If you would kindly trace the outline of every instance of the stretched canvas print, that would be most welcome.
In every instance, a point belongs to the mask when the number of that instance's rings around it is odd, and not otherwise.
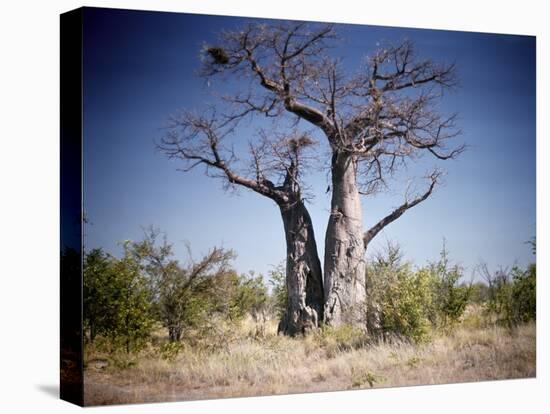
[[[536,375],[535,37],[530,36],[94,8],[86,7],[61,15],[61,397],[81,406],[282,394],[524,378]]]

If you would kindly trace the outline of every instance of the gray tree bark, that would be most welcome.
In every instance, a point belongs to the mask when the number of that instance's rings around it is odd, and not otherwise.
[[[356,324],[366,327],[365,308],[366,292],[365,277],[365,245],[363,240],[364,234],[360,196],[357,184],[357,161],[354,156],[340,152],[335,152],[332,159],[332,191],[331,211],[328,223],[325,242],[324,283],[325,300],[324,321],[332,325],[340,325],[345,323]]]
[[[321,265],[317,249],[312,222],[306,207],[302,200],[298,199],[291,204],[279,205],[284,225],[287,249],[286,260],[286,268],[287,306],[286,311],[279,325],[278,331],[291,336],[305,333],[318,326],[319,322],[323,320],[324,297]]]

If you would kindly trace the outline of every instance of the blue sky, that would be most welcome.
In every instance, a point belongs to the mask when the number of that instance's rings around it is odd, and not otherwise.
[[[86,248],[101,247],[115,254],[121,253],[118,241],[143,237],[142,227],[153,225],[165,230],[179,257],[184,258],[185,242],[190,242],[196,256],[216,245],[234,249],[238,255],[234,265],[241,272],[252,270],[263,273],[284,259],[285,248],[282,224],[277,207],[272,201],[242,189],[236,194],[224,192],[221,181],[205,176],[200,168],[188,173],[176,171],[180,165],[155,150],[154,141],[160,138],[168,116],[183,108],[199,110],[215,100],[205,82],[196,75],[199,64],[199,52],[203,42],[214,43],[219,30],[239,27],[248,20],[242,18],[165,13],[134,12],[104,9],[86,9],[84,28],[84,207],[91,224],[86,226]],[[345,68],[356,71],[364,57],[382,41],[412,40],[421,56],[457,64],[460,88],[444,96],[441,111],[458,112],[462,135],[458,140],[467,144],[469,149],[457,159],[439,164],[427,157],[412,165],[401,177],[420,176],[434,165],[441,165],[447,172],[444,184],[426,201],[408,212],[378,235],[368,249],[374,252],[388,240],[399,242],[409,259],[420,265],[437,258],[444,236],[453,259],[469,269],[483,259],[493,268],[499,265],[526,264],[534,260],[526,241],[535,235],[535,37],[350,25],[336,25],[342,41],[334,53],[341,57]],[[310,173],[307,178],[315,197],[309,207],[314,224],[321,257],[330,199],[326,193],[327,175],[323,171]],[[362,201],[366,229],[402,202],[398,189]],[[249,139],[250,128],[243,130],[243,139]]]

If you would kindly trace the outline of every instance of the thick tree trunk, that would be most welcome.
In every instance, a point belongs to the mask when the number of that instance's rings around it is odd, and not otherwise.
[[[332,192],[331,211],[326,234],[325,247],[324,277],[325,299],[324,320],[329,324],[337,326],[345,323],[358,324],[366,328],[366,318],[365,251],[363,239],[363,231],[362,213],[357,183],[357,165],[354,157],[343,153],[334,153],[332,161]]]
[[[305,333],[309,330],[318,326],[319,322],[323,320],[324,300],[322,273],[311,218],[305,206],[300,199],[291,204],[280,206],[285,232],[287,249],[286,266],[287,308],[284,316],[279,325],[279,332],[292,336]]]

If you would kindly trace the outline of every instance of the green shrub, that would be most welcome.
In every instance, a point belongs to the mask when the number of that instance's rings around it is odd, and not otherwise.
[[[188,263],[182,264],[174,258],[172,245],[168,243],[165,237],[159,241],[160,232],[151,227],[146,233],[144,240],[128,244],[132,254],[139,264],[142,271],[148,280],[151,292],[151,300],[155,310],[157,318],[168,331],[170,341],[179,342],[187,331],[203,325],[216,313],[222,313],[229,318],[238,316],[240,304],[235,307],[234,300],[238,292],[240,280],[228,263],[236,256],[232,251],[219,248],[213,248],[198,261],[193,260],[190,253]]]
[[[536,319],[536,265],[531,263],[525,271],[515,267],[512,271],[513,282],[512,293],[512,298],[514,313],[514,319],[518,322],[527,322]]]
[[[84,266],[84,324],[90,332],[89,339],[93,341],[96,335],[101,335],[109,339],[112,348],[124,348],[127,353],[141,349],[149,337],[155,321],[152,316],[150,292],[147,281],[140,272],[139,266],[130,253],[126,243],[124,256],[120,259],[107,255],[100,250],[93,250],[86,255]]]
[[[444,244],[439,260],[419,269],[414,270],[410,263],[403,261],[400,247],[390,243],[382,253],[377,254],[367,267],[367,319],[369,332],[386,340],[395,337],[419,342],[428,341],[434,328],[452,329],[461,319],[471,298],[472,287],[460,283],[463,273],[462,267],[451,264]]]
[[[87,332],[86,339],[93,343],[97,335],[109,331],[110,319],[108,310],[110,305],[108,303],[111,299],[111,290],[109,287],[112,277],[112,258],[100,249],[94,249],[86,254],[83,267],[84,272],[83,279],[83,304],[84,310],[83,317],[84,327]]]
[[[268,299],[268,295],[267,288],[261,275],[256,276],[252,271],[248,276],[244,274],[238,277],[235,281],[235,288],[231,300],[231,315],[233,319],[242,319],[246,314],[250,314],[256,321],[262,317],[264,317]]]
[[[463,315],[472,293],[472,287],[459,283],[463,275],[463,269],[458,265],[451,265],[450,262],[448,252],[444,243],[438,262],[432,263],[428,266],[428,270],[432,273],[433,285],[433,312],[431,316],[431,320],[434,325],[445,328],[451,327],[457,323]]]
[[[154,323],[151,310],[150,293],[147,282],[141,273],[139,266],[126,249],[123,259],[114,260],[111,298],[108,303],[113,310],[112,315],[113,319],[109,334],[113,343],[124,347],[127,352],[140,350],[144,346],[151,333]]]
[[[410,263],[402,262],[402,255],[399,247],[390,244],[385,253],[377,255],[373,261],[367,266],[367,309],[368,329],[371,334],[388,340],[394,337],[420,342],[428,340],[430,336],[430,323],[429,316],[433,308],[433,274],[427,269],[421,269],[415,272],[412,269]]]
[[[505,269],[500,269],[493,273],[489,272],[486,265],[482,265],[482,275],[487,283],[489,292],[486,307],[487,313],[495,319],[496,323],[505,325],[511,328],[521,323],[528,322],[532,320],[536,320],[536,265],[531,263],[525,271],[515,265],[510,272]]]
[[[386,301],[387,307],[384,314],[384,327],[385,331],[412,339],[415,342],[423,342],[429,338],[430,330],[430,325],[428,317],[428,310],[432,307],[431,274],[424,270],[413,272],[407,266],[395,274],[395,282],[391,284],[387,293],[388,296]]]
[[[150,228],[141,242],[124,241],[124,256],[120,259],[105,253],[100,249],[92,250],[86,255],[84,265],[84,322],[89,343],[96,341],[96,335],[105,349],[112,353],[119,348],[125,348],[127,352],[136,351],[144,347],[155,325],[161,325],[167,329],[169,342],[178,343],[183,339],[204,347],[221,346],[233,336],[237,323],[250,313],[255,319],[263,317],[268,306],[268,291],[262,276],[253,274],[239,276],[230,266],[230,262],[236,255],[230,250],[214,248],[197,261],[193,260],[189,251],[189,260],[183,264],[174,258],[172,247],[165,238],[159,239],[160,231]],[[180,345],[163,345],[160,352],[169,359],[176,355]],[[276,291],[280,294],[278,285]]]

